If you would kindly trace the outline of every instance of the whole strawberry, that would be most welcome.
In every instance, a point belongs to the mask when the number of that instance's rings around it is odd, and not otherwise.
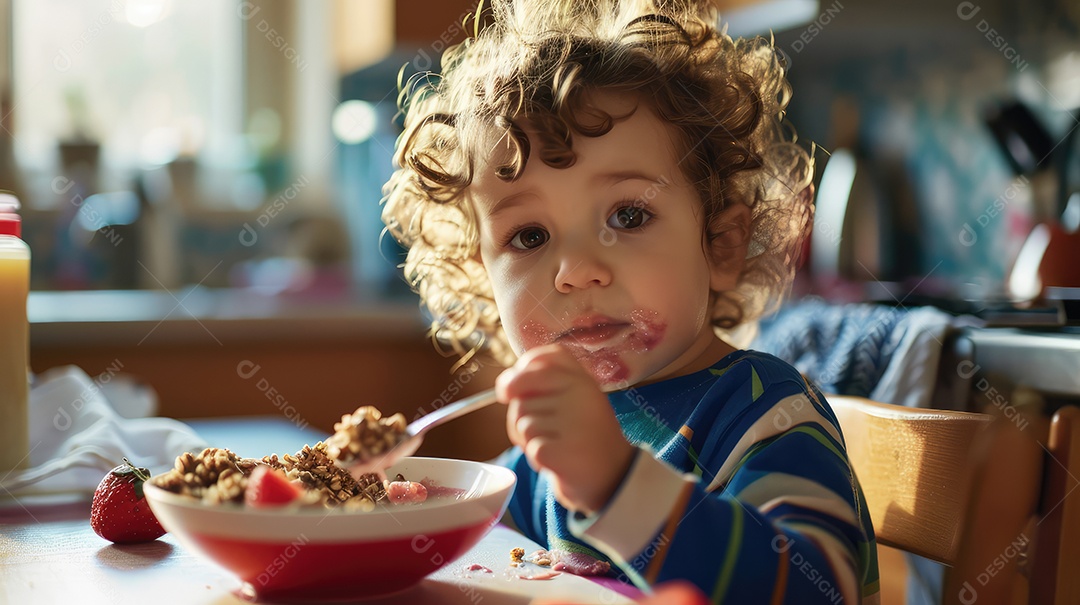
[[[91,514],[91,526],[98,535],[115,543],[130,543],[151,541],[166,533],[155,517],[143,495],[143,483],[151,477],[148,469],[135,467],[124,457],[124,464],[116,467],[105,476],[94,493]]]

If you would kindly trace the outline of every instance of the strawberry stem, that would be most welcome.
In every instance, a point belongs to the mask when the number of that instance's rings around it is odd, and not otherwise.
[[[134,465],[125,457],[121,458],[132,470],[135,475],[139,481],[145,482],[150,478],[149,475],[143,473],[139,468]]]

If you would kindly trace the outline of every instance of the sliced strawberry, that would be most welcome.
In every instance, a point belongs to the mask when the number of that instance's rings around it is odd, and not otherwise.
[[[95,491],[91,513],[91,526],[99,536],[116,543],[130,543],[151,541],[166,533],[157,520],[143,496],[143,483],[151,476],[147,469],[134,467],[124,457],[124,464],[116,467],[105,476]]]
[[[283,506],[292,502],[299,498],[302,494],[301,488],[288,480],[284,473],[269,466],[259,465],[254,469],[249,477],[245,491],[245,503],[249,506],[260,508]]]
[[[386,490],[388,499],[395,504],[412,503],[420,503],[426,501],[428,494],[428,490],[423,484],[406,480],[404,481],[394,481],[389,483]]]

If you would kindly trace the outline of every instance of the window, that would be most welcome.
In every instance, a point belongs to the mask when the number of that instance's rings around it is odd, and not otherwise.
[[[25,180],[30,204],[45,207],[57,205],[64,199],[53,182],[58,177],[74,179],[72,165],[80,161],[94,164],[88,178],[101,177],[100,190],[127,189],[131,170],[141,165],[163,163],[181,154],[199,157],[201,165],[222,167],[234,164],[243,120],[242,96],[243,24],[240,3],[215,0],[13,0],[14,150]]]

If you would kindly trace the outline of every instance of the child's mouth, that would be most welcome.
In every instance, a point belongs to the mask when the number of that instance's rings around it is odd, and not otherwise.
[[[622,322],[608,323],[602,322],[591,325],[577,326],[563,332],[556,338],[557,342],[568,345],[595,345],[604,343],[621,335],[629,328],[630,324]]]
[[[598,313],[586,313],[561,326],[562,330],[548,328],[539,322],[531,321],[525,323],[522,328],[527,348],[553,343],[562,345],[585,366],[600,384],[609,385],[625,382],[630,376],[630,366],[623,358],[625,354],[638,355],[652,351],[663,339],[667,325],[660,320],[654,310],[636,309],[629,313],[629,319],[618,319]]]

